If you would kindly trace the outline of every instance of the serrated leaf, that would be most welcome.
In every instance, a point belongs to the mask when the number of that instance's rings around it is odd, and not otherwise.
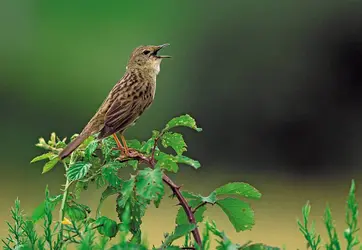
[[[119,157],[120,153],[120,151],[118,150],[114,150],[114,148],[117,148],[117,145],[113,137],[106,137],[108,138],[104,138],[102,141],[101,147],[102,153],[106,161],[107,162],[108,162],[113,158]]]
[[[234,183],[229,183],[220,187],[215,190],[217,196],[218,195],[239,195],[246,198],[257,199],[261,198],[261,194],[257,189],[250,185],[246,183],[240,182],[232,182]]]
[[[134,176],[131,176],[131,178],[123,183],[122,187],[121,188],[121,192],[120,192],[122,195],[120,201],[118,202],[119,206],[124,207],[125,207],[126,204],[128,200],[132,194],[133,191],[135,186],[135,180]]]
[[[43,174],[50,171],[53,167],[54,168],[57,163],[58,163],[59,159],[58,157],[55,158],[49,161],[44,165],[42,173]]]
[[[92,165],[91,163],[83,162],[76,162],[75,164],[71,165],[66,174],[67,174],[67,178],[72,181],[81,179],[82,178],[86,176]]]
[[[104,178],[109,184],[110,185],[117,188],[118,186],[119,188],[122,182],[122,181],[118,176],[118,170],[121,168],[126,166],[126,164],[122,163],[115,161],[117,162],[110,162],[103,166],[102,170],[102,174]]]
[[[112,238],[117,235],[118,230],[118,226],[116,222],[104,216],[101,217],[96,220],[97,225],[98,224],[99,224],[103,225],[97,228],[97,229],[100,234],[108,237]]]
[[[51,160],[52,159],[55,157],[57,157],[57,155],[52,152],[48,152],[48,153],[43,154],[35,157],[35,158],[32,159],[30,163],[32,163],[47,159]]]
[[[243,201],[234,198],[228,197],[229,198],[222,199],[217,201],[216,203],[225,213],[234,227],[237,232],[248,230],[250,230],[254,224],[254,212],[251,208],[249,204]]]
[[[191,224],[187,223],[189,224],[178,225],[176,226],[175,231],[166,238],[164,244],[162,245],[167,246],[173,244],[171,243],[178,239],[184,236],[189,233],[196,228],[196,226],[195,224]]]
[[[139,172],[136,178],[136,190],[137,194],[147,200],[151,201],[151,200],[155,202],[155,206],[158,207],[162,198],[164,194],[164,186],[162,180],[163,173],[162,173],[161,169],[156,169],[146,168],[146,169],[139,171]]]
[[[187,151],[187,146],[183,138],[182,134],[171,132],[166,132],[162,137],[162,144],[165,148],[172,147],[178,155],[180,155],[184,152]]]
[[[175,127],[182,126],[188,127],[193,129],[199,132],[203,130],[202,129],[197,127],[196,122],[190,115],[186,114],[172,119],[168,122],[165,128],[165,130],[168,130]]]
[[[94,140],[90,142],[87,146],[85,150],[85,160],[88,161],[89,161],[92,155],[97,148],[98,146],[98,141],[96,140]]]
[[[188,224],[189,222],[189,221],[185,212],[183,208],[181,207],[180,207],[177,214],[176,219],[176,223],[177,225]],[[207,206],[203,206],[199,208],[198,208],[196,212],[194,214],[195,219],[196,223],[199,223],[203,221],[204,217],[203,215],[207,208],[205,207]]]
[[[32,221],[35,222],[42,218],[45,214],[45,205],[46,201],[43,201],[40,205],[35,208],[32,214]],[[50,209],[53,210],[57,204],[61,201],[62,197],[62,195],[58,195],[56,196],[48,197],[48,201],[50,204]]]
[[[176,173],[178,172],[179,168],[176,162],[175,163],[175,158],[171,155],[161,152],[159,152],[155,157],[155,158],[157,161],[155,168],[164,169],[165,169],[168,171]]]
[[[201,167],[201,165],[199,161],[195,160],[192,159],[186,156],[180,155],[176,155],[178,156],[174,156],[174,158],[177,163],[190,165],[191,166],[195,169],[197,169]]]

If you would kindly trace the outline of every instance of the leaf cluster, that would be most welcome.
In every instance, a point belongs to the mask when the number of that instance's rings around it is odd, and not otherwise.
[[[251,229],[254,224],[254,213],[249,203],[244,199],[258,199],[262,196],[259,191],[247,183],[241,182],[229,183],[217,188],[205,196],[184,190],[180,191],[180,187],[175,184],[167,177],[167,173],[177,173],[182,164],[197,169],[201,167],[200,162],[185,155],[187,151],[187,145],[182,134],[172,130],[177,127],[188,127],[200,133],[201,129],[197,127],[195,120],[187,114],[171,119],[161,131],[154,130],[151,137],[145,141],[140,141],[135,139],[126,141],[132,156],[124,159],[112,136],[98,141],[95,135],[90,137],[81,144],[79,148],[72,153],[70,157],[60,161],[58,157],[59,152],[66,146],[67,138],[61,139],[53,132],[48,141],[41,137],[36,145],[46,151],[30,161],[33,163],[44,161],[42,173],[47,173],[57,166],[64,166],[66,182],[60,193],[52,196],[46,188],[45,200],[35,209],[30,217],[26,219],[20,209],[20,202],[16,200],[12,215],[15,225],[8,224],[10,236],[3,240],[6,249],[13,249],[17,247],[26,247],[30,249],[64,249],[70,244],[76,245],[78,249],[147,249],[141,230],[142,220],[147,208],[151,206],[158,207],[165,195],[167,185],[173,193],[171,197],[181,200],[179,209],[175,219],[175,228],[172,232],[164,234],[164,239],[159,247],[153,245],[153,249],[210,249],[210,239],[211,235],[217,238],[218,249],[246,249],[251,246],[249,243],[242,246],[232,243],[224,233],[217,229],[216,224],[205,219],[205,213],[208,206],[218,206],[226,215],[237,232]],[[91,185],[103,190],[99,203],[94,213],[90,207],[79,202],[79,198]],[[118,222],[102,215],[102,206],[105,200],[112,196],[115,196],[115,206],[118,216]],[[43,234],[39,235],[33,226],[43,220]],[[202,237],[198,241],[199,228],[200,223],[206,225]],[[59,220],[54,222],[53,214],[59,206]],[[122,169],[130,169],[132,174],[122,174]],[[174,244],[182,237],[183,245]],[[71,140],[75,139],[78,135],[74,135]]]

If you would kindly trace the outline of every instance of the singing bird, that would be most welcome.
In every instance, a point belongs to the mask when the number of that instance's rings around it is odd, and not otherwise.
[[[119,148],[123,150],[126,157],[129,153],[128,148],[123,133],[127,128],[133,125],[142,114],[152,103],[155,97],[156,85],[156,78],[160,71],[160,65],[163,58],[168,58],[171,56],[158,55],[158,51],[170,44],[164,44],[158,46],[150,45],[137,47],[132,53],[129,59],[124,76],[117,82],[104,101],[96,113],[84,128],[81,133],[60,152],[59,158],[63,159],[70,155],[82,142],[90,136],[99,133],[97,139],[102,139],[112,135],[116,141]],[[118,131],[121,135],[121,139],[124,146],[121,145],[116,134]]]

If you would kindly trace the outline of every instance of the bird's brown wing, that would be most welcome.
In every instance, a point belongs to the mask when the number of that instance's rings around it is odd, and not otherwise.
[[[137,105],[135,101],[127,98],[122,98],[120,95],[118,99],[116,97],[109,109],[106,113],[105,117],[104,126],[97,138],[101,139],[111,135],[114,133],[123,131],[137,118],[138,114],[136,110]]]

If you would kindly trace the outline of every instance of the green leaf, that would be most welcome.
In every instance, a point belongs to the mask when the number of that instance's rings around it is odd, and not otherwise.
[[[65,208],[65,213],[70,217],[68,218],[72,221],[80,221],[85,219],[86,217],[87,219],[87,212],[84,207],[77,205],[79,204],[74,204],[72,205],[66,205]]]
[[[193,129],[199,132],[203,130],[202,129],[197,127],[196,122],[190,115],[186,114],[172,119],[168,122],[165,128],[165,130],[168,130],[175,127],[182,126],[188,127]]]
[[[213,204],[217,201],[216,194],[215,192],[212,192],[209,196],[205,197],[201,196],[202,203],[203,202],[205,202]]]
[[[246,250],[281,250],[281,248],[269,246],[261,243],[255,243],[257,244],[252,244],[247,246],[241,249]]]
[[[175,158],[171,155],[161,152],[159,152],[156,156],[155,154],[155,158],[157,161],[155,168],[164,169],[171,172],[177,173],[179,169],[179,168],[176,162],[175,163]]]
[[[183,152],[187,151],[187,146],[183,138],[182,134],[171,132],[166,132],[162,137],[162,144],[165,148],[170,147],[172,147],[178,155],[182,155],[183,153]]]
[[[131,139],[133,140],[127,140],[127,145],[130,149],[131,148],[138,150],[142,147],[142,145],[140,141],[135,139]]]
[[[44,165],[42,173],[43,174],[49,171],[58,163],[59,159],[58,157],[55,158],[49,161]]]
[[[102,153],[104,156],[106,162],[108,162],[113,158],[119,157],[120,153],[120,151],[118,150],[114,150],[114,148],[117,148],[117,145],[113,137],[111,135],[110,137],[104,138],[102,141],[101,147]]]
[[[104,187],[106,185],[106,181],[103,175],[100,175],[96,176],[96,188],[98,189]]]
[[[81,179],[82,178],[86,176],[92,165],[91,163],[83,162],[76,162],[75,164],[71,165],[67,172],[67,178],[72,181]]]
[[[104,178],[109,184],[110,185],[116,188],[120,187],[122,181],[118,176],[118,170],[126,166],[126,164],[115,161],[116,162],[111,162],[105,165],[104,166],[102,169],[102,174]]]
[[[197,169],[201,167],[201,165],[199,161],[191,159],[191,158],[181,155],[176,155],[178,156],[174,156],[174,158],[177,163],[190,165],[191,166],[195,169]]]
[[[176,219],[176,223],[177,225],[188,224],[189,222],[189,221],[185,212],[183,208],[184,207],[180,207],[177,214]],[[203,221],[204,217],[203,215],[207,208],[205,207],[207,206],[203,206],[199,208],[198,208],[196,212],[195,211],[194,216],[197,224]]]
[[[131,196],[134,190],[135,184],[135,180],[134,176],[131,176],[131,178],[123,183],[122,187],[121,188],[121,192],[120,192],[122,195],[120,200],[118,203],[122,208],[125,207],[126,204],[128,200]]]
[[[246,183],[240,182],[232,182],[234,183],[229,183],[220,187],[215,190],[217,196],[218,195],[239,195],[246,198],[256,199],[260,199],[261,195],[261,194],[257,189],[250,185]]]
[[[250,230],[254,224],[254,212],[251,208],[249,204],[243,201],[234,198],[228,197],[229,198],[222,199],[217,201],[216,203],[225,213],[234,227],[237,232],[243,231],[246,230]]]
[[[32,163],[47,159],[51,160],[52,159],[55,157],[57,157],[57,155],[52,152],[48,152],[48,153],[43,154],[35,157],[35,158],[32,159],[30,163]]]
[[[92,155],[97,148],[98,146],[98,141],[96,140],[94,140],[90,142],[87,146],[85,150],[85,160],[88,161],[89,161]]]
[[[35,208],[32,214],[32,221],[35,222],[42,218],[45,214],[45,205],[46,201],[43,201],[40,205]],[[59,195],[55,196],[49,197],[50,207],[51,210],[53,210],[57,204],[61,201],[62,197],[62,195]]]
[[[178,239],[184,236],[189,233],[196,228],[196,225],[194,224],[185,224],[181,225],[177,225],[174,232],[168,236],[165,240],[164,244],[162,245],[167,246],[173,244],[171,243]]]
[[[136,190],[137,194],[147,200],[152,200],[155,202],[155,206],[158,207],[162,198],[164,194],[164,186],[162,180],[163,173],[162,173],[161,169],[156,169],[146,168],[146,169],[139,171],[139,172],[136,178]]]
[[[150,154],[153,148],[155,143],[155,139],[153,138],[149,138],[147,142],[144,142],[142,146],[139,150],[144,153],[149,154]]]
[[[101,217],[96,220],[97,225],[98,224],[102,224],[102,226],[97,228],[98,232],[102,235],[112,238],[115,237],[118,231],[118,226],[116,222],[104,216]]]

